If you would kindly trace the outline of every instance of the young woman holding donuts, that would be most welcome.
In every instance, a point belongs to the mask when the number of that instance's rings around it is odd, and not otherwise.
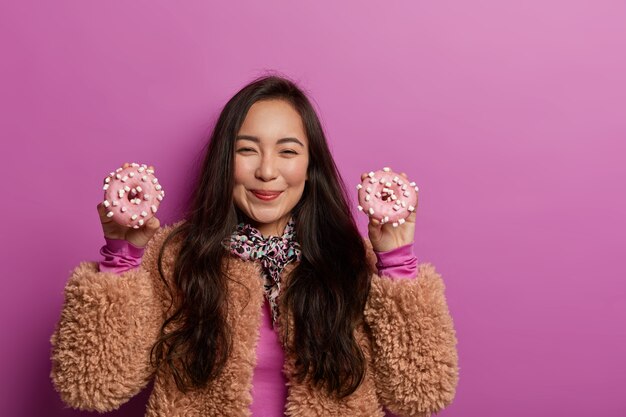
[[[66,285],[63,313],[52,337],[52,379],[63,401],[72,407],[103,412],[116,409],[154,380],[146,416],[385,416],[425,416],[439,411],[452,402],[458,380],[457,338],[445,299],[443,280],[430,263],[418,263],[412,251],[416,211],[399,224],[389,224],[370,217],[367,238],[361,237],[352,214],[346,189],[332,158],[319,119],[304,92],[289,79],[273,75],[258,78],[240,90],[224,107],[212,132],[190,204],[182,220],[163,228],[155,215],[138,229],[120,225],[109,218],[102,203],[97,205],[107,245],[101,248],[102,262],[80,262]]]

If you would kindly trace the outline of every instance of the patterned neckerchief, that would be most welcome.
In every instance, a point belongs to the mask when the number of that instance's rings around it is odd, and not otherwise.
[[[245,260],[260,260],[263,270],[265,283],[264,287],[266,296],[270,304],[272,313],[272,324],[274,325],[278,317],[278,297],[280,293],[280,273],[289,262],[301,260],[301,252],[299,243],[294,239],[295,227],[295,220],[292,216],[286,226],[282,236],[270,236],[265,238],[258,229],[244,222],[239,223],[231,236],[223,240],[222,245],[233,254]]]

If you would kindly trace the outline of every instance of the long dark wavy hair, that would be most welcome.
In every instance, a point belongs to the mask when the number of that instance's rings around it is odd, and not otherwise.
[[[308,376],[314,385],[325,388],[329,394],[342,398],[354,392],[362,381],[366,370],[365,356],[355,339],[354,331],[361,321],[370,283],[366,262],[366,249],[350,210],[346,188],[332,157],[319,119],[307,96],[294,82],[283,76],[273,74],[259,77],[237,92],[227,103],[221,112],[207,144],[206,154],[184,217],[185,221],[169,234],[159,252],[158,262],[159,272],[164,282],[162,259],[167,242],[180,233],[182,245],[174,266],[173,279],[176,288],[169,290],[175,310],[165,321],[151,352],[151,362],[155,367],[169,365],[179,390],[186,392],[189,388],[204,387],[219,376],[224,367],[232,348],[231,330],[226,321],[228,305],[228,277],[221,268],[223,258],[230,255],[221,245],[222,239],[230,236],[239,222],[246,218],[233,202],[235,139],[250,107],[259,100],[281,99],[288,101],[301,116],[309,144],[308,178],[301,198],[292,211],[296,221],[295,239],[301,244],[302,254],[300,263],[293,269],[290,282],[281,296],[281,306],[292,314],[294,322],[293,344],[287,347],[296,359],[296,379],[301,382]]]

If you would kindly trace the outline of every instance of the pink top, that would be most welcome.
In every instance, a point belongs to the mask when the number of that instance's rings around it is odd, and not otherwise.
[[[252,395],[253,401],[250,408],[253,417],[266,417],[283,416],[287,397],[287,391],[286,378],[282,371],[284,360],[284,354],[277,335],[271,325],[271,316],[267,299],[263,306],[259,339],[256,350],[257,358],[257,363],[253,373],[252,388]],[[120,273],[139,266],[144,252],[144,248],[140,248],[123,239],[110,239],[105,237],[106,244],[100,250],[100,254],[105,257],[99,264],[99,271],[104,272]],[[418,262],[413,252],[413,243],[411,243],[389,251],[375,252],[377,259],[376,266],[380,277],[384,275],[392,279],[416,279]],[[387,411],[386,417],[396,416]]]

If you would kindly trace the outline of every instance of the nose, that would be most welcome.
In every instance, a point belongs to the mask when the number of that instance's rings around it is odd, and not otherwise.
[[[259,164],[256,170],[255,175],[258,179],[265,181],[269,181],[276,178],[278,170],[277,171],[276,161],[273,155],[269,154],[265,154],[261,159]]]

